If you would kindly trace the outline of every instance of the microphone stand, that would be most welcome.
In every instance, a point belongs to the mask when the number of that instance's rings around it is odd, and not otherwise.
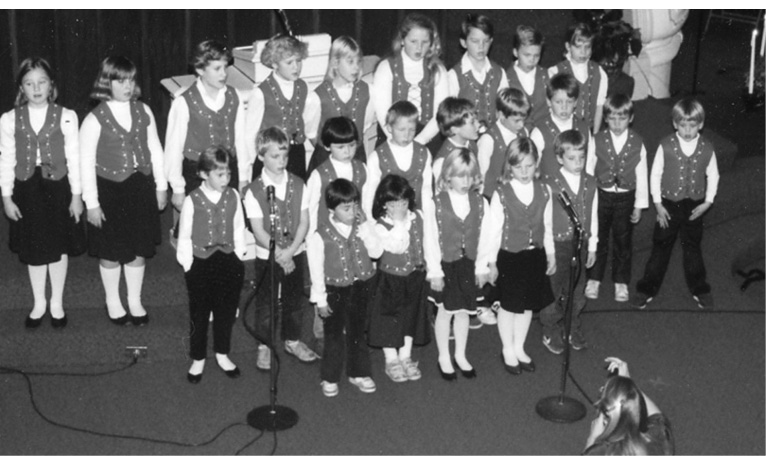
[[[291,428],[298,423],[298,414],[292,409],[286,406],[276,405],[277,387],[277,362],[274,345],[276,337],[277,305],[276,260],[275,260],[276,214],[273,201],[273,192],[270,196],[271,219],[269,248],[270,286],[270,306],[271,310],[270,329],[270,354],[271,358],[270,381],[270,404],[254,408],[247,416],[247,424],[256,429],[266,431],[279,431]]]
[[[571,330],[574,290],[581,271],[581,253],[583,229],[579,221],[570,216],[575,227],[572,243],[574,249],[570,263],[570,268],[568,292],[566,297],[565,320],[564,349],[559,394],[541,399],[536,406],[536,412],[545,420],[561,423],[570,423],[578,421],[586,416],[586,407],[576,399],[565,395],[567,378],[570,364],[570,345],[569,341]]]

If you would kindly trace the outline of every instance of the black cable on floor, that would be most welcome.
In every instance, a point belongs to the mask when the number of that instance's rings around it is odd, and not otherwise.
[[[193,443],[183,442],[132,435],[111,433],[91,430],[74,426],[59,422],[48,417],[40,410],[35,399],[31,376],[73,376],[82,377],[86,376],[97,377],[120,372],[132,367],[137,363],[137,359],[134,358],[130,364],[110,371],[94,373],[41,372],[26,372],[15,368],[4,366],[0,366],[0,375],[5,374],[18,374],[22,376],[26,382],[31,405],[38,416],[46,422],[54,426],[64,429],[102,437],[117,438],[162,444],[172,445],[192,448],[206,446],[218,439],[223,433],[232,428],[238,426],[249,426],[243,422],[232,423],[223,428],[209,440],[198,443]],[[260,435],[251,441],[248,446],[257,440],[263,433],[262,431]]]
[[[261,431],[258,435],[243,446],[237,450],[234,454],[236,455],[240,455],[243,451],[258,440],[264,435],[264,431],[262,429]]]
[[[585,391],[579,384],[576,380],[571,372],[572,371],[567,371],[568,376],[572,382],[591,406],[595,406],[595,402],[591,400],[587,393]]]

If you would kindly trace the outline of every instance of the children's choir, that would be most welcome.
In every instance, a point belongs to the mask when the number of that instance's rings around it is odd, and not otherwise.
[[[701,135],[705,111],[696,100],[682,100],[672,109],[676,133],[661,141],[649,178],[644,140],[631,127],[634,105],[625,95],[606,96],[608,80],[601,66],[590,60],[593,32],[584,24],[573,25],[567,33],[565,60],[547,70],[538,65],[545,38],[531,26],[518,26],[512,41],[515,62],[507,71],[488,58],[495,31],[488,16],[468,14],[459,35],[465,54],[449,72],[440,61],[441,43],[436,24],[424,14],[407,14],[395,33],[391,54],[378,64],[372,86],[361,80],[361,47],[345,35],[332,42],[325,81],[311,92],[300,76],[308,45],[289,35],[270,38],[259,59],[273,70],[252,92],[245,111],[244,95],[226,84],[226,69],[232,59],[231,51],[216,41],[200,42],[191,58],[198,80],[171,104],[163,152],[152,110],[140,100],[134,63],[122,56],[104,58],[91,95],[99,103],[78,126],[76,113],[55,103],[57,92],[53,70],[43,58],[28,58],[19,66],[16,107],[0,117],[0,189],[10,228],[10,248],[28,268],[34,304],[24,326],[34,331],[49,311],[54,329],[67,326],[63,295],[69,256],[87,252],[99,260],[107,316],[115,325],[146,325],[150,319],[141,297],[145,265],[160,242],[159,214],[169,200],[179,212],[177,254],[188,288],[191,363],[187,381],[200,383],[207,354],[207,326],[212,321],[216,363],[230,379],[241,373],[228,354],[244,276],[245,234],[249,228],[255,237],[257,368],[269,371],[275,342],[270,337],[270,244],[274,244],[275,282],[281,286],[280,339],[286,352],[308,364],[321,358],[321,390],[328,398],[337,395],[342,374],[363,393],[375,392],[369,347],[381,347],[385,360],[384,373],[394,382],[417,381],[423,375],[413,347],[430,343],[432,324],[441,377],[447,381],[478,376],[467,355],[469,328],[497,323],[504,370],[513,375],[536,370],[524,347],[534,311],[540,313],[544,346],[554,354],[587,348],[581,313],[588,299],[596,299],[605,274],[610,235],[613,241],[612,278],[617,302],[628,302],[631,277],[632,230],[652,197],[658,212],[653,251],[631,305],[643,309],[658,292],[677,233],[681,233],[687,285],[701,308],[713,306],[700,251],[702,217],[715,198],[719,176],[712,143]],[[563,319],[573,255],[583,256],[587,275],[571,296],[574,316],[569,340],[564,340]],[[318,355],[303,341],[302,322],[310,301],[324,330],[324,351]],[[363,132],[378,122],[378,147],[365,151]],[[120,298],[121,271],[127,284],[127,311]],[[567,195],[577,220],[556,199]],[[577,230],[582,236],[582,252],[574,252]],[[51,297],[46,299],[46,278],[50,277]],[[307,146],[315,151],[306,163]]]

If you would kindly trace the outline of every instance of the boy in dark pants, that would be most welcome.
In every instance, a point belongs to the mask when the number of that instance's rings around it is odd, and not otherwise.
[[[713,304],[710,286],[707,282],[701,249],[703,227],[702,216],[711,206],[716,195],[719,178],[716,156],[712,142],[699,134],[704,125],[705,112],[701,104],[693,99],[682,99],[674,105],[672,113],[676,133],[662,140],[654,159],[650,177],[650,189],[657,211],[657,223],[654,231],[652,252],[646,266],[644,276],[637,284],[637,293],[632,306],[643,310],[658,292],[667,269],[676,238],[680,233],[683,256],[684,275],[689,289],[700,308],[711,308]]]
[[[311,300],[317,304],[319,314],[324,322],[325,346],[321,366],[322,391],[325,396],[332,397],[338,394],[338,386],[345,357],[349,382],[365,393],[373,393],[377,387],[371,377],[369,353],[365,338],[367,303],[371,295],[375,272],[375,268],[370,257],[379,257],[382,253],[382,247],[376,236],[373,223],[367,221],[360,207],[361,194],[353,182],[340,178],[329,183],[324,196],[330,216],[326,222],[319,225],[316,232],[307,238],[307,255],[312,284]]]

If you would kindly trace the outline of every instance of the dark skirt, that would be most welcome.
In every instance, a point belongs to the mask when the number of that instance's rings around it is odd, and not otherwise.
[[[160,219],[153,176],[135,172],[123,182],[116,182],[97,176],[97,185],[100,205],[105,218],[100,229],[89,224],[88,249],[90,255],[106,260],[122,263],[128,263],[139,257],[149,258],[155,255],[156,247],[161,241]]]
[[[85,252],[85,214],[82,215],[81,221],[78,225],[69,213],[72,196],[67,176],[57,181],[42,178],[41,167],[37,167],[33,175],[25,181],[15,180],[12,199],[23,216],[17,221],[9,220],[9,246],[11,251],[19,255],[20,261],[25,264],[39,266],[59,261],[64,254],[75,256]]]
[[[538,311],[554,300],[549,278],[546,274],[547,262],[545,251],[539,248],[512,253],[501,249],[498,254],[497,263],[499,274],[497,281],[500,297],[501,308],[509,312],[522,313],[527,310]]]
[[[441,264],[444,275],[444,288],[442,292],[436,292],[432,290],[429,293],[431,298],[437,305],[445,310],[449,313],[454,313],[462,311],[472,314],[476,313],[477,299],[481,296],[480,289],[476,286],[475,279],[475,262],[464,257],[454,262],[442,262]]]
[[[368,344],[374,347],[398,348],[403,346],[405,336],[412,336],[414,345],[426,345],[430,340],[430,336],[426,311],[426,284],[424,271],[415,271],[406,276],[400,276],[378,271],[376,277],[377,281],[369,307],[368,330]]]

